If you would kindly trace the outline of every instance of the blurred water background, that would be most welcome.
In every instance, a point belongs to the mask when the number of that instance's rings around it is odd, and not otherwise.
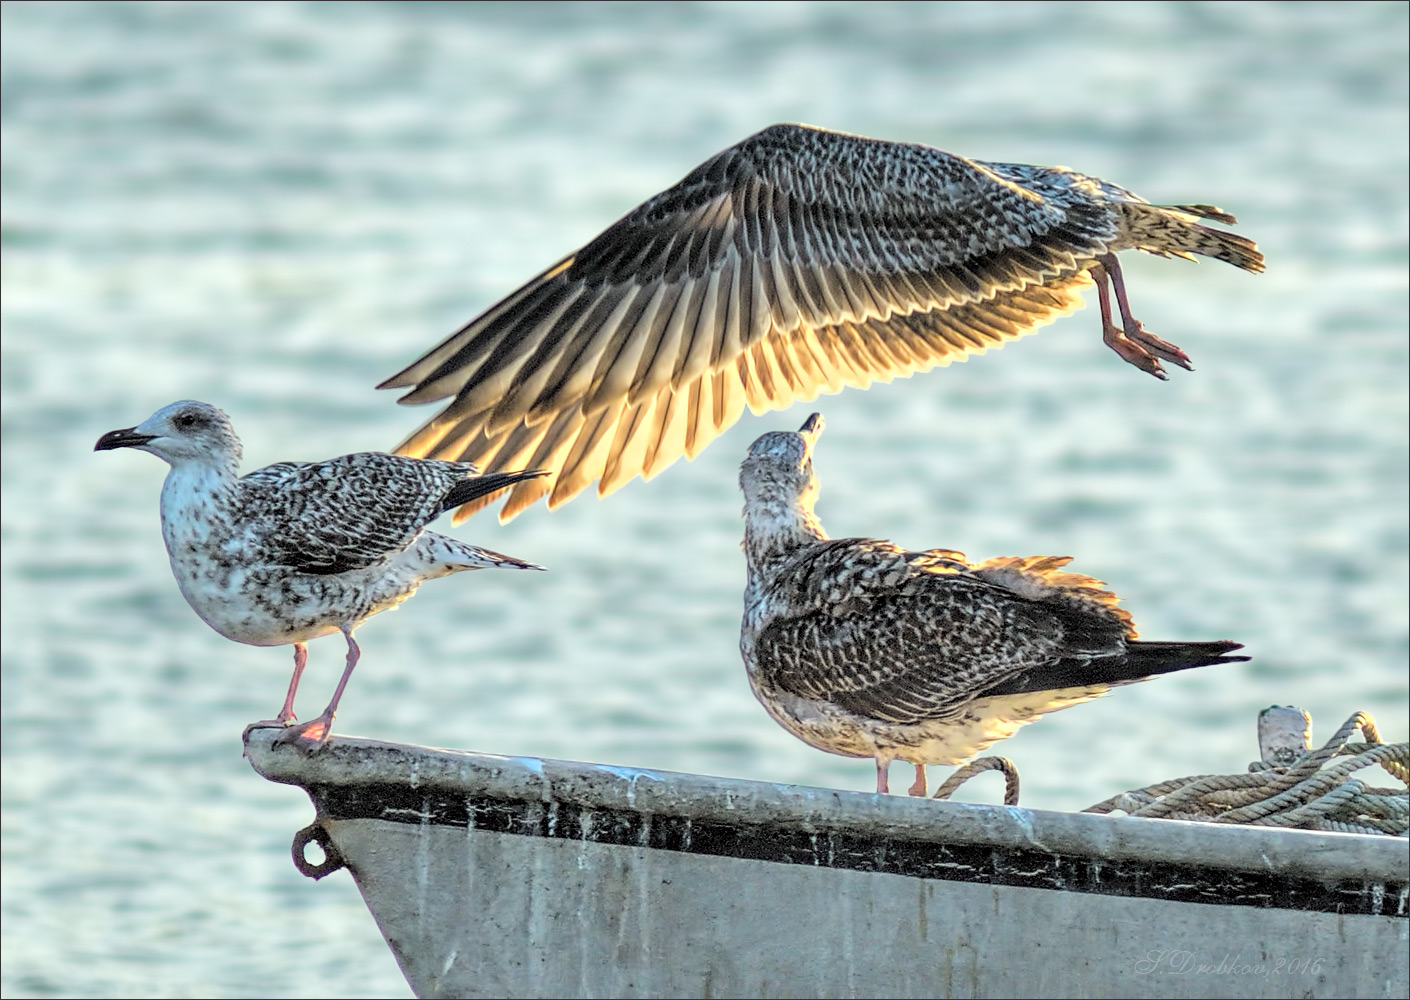
[[[96,437],[182,397],[227,408],[246,444],[246,467],[391,447],[434,411],[402,409],[372,387],[534,273],[718,150],[775,121],[796,120],[998,160],[1068,164],[1164,202],[1211,202],[1232,211],[1269,257],[1266,275],[1125,255],[1135,310],[1149,328],[1189,350],[1199,370],[1158,384],[1101,347],[1095,307],[969,363],[743,420],[698,458],[600,501],[588,495],[549,515],[541,506],[503,528],[487,514],[447,531],[550,566],[550,574],[481,573],[439,582],[359,633],[365,655],[339,716],[339,731],[390,740],[862,789],[872,787],[870,764],[814,752],[776,728],[750,696],[736,647],[743,578],[736,468],[751,440],[823,410],[821,515],[831,532],[997,555],[1063,553],[1117,589],[1149,638],[1243,640],[1253,663],[1165,678],[1043,720],[1000,748],[1023,769],[1025,805],[1077,810],[1119,790],[1182,774],[1237,770],[1255,756],[1254,713],[1273,702],[1312,710],[1324,737],[1354,709],[1371,710],[1394,739],[1407,731],[1407,7],[1401,3],[901,4],[5,3],[3,9],[3,992],[5,996],[409,996],[349,878],[306,882],[288,862],[289,837],[312,816],[300,792],[260,781],[240,759],[241,726],[275,712],[289,676],[290,652],[227,643],[191,614],[172,582],[156,523],[163,464],[142,453],[91,454]],[[300,714],[321,710],[342,665],[341,642],[314,643]],[[981,778],[961,795],[997,802],[1000,781]]]

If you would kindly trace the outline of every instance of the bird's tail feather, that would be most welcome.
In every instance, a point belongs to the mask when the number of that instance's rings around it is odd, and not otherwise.
[[[1191,204],[1187,205],[1166,205],[1157,207],[1184,213],[1226,225],[1233,225],[1237,223],[1236,217],[1214,206],[1202,204]]]
[[[1157,254],[1187,257],[1192,253],[1221,260],[1251,272],[1261,272],[1265,269],[1264,256],[1258,249],[1256,242],[1238,234],[1201,225],[1194,221],[1198,217],[1230,226],[1236,222],[1235,217],[1213,206],[1196,204],[1192,205],[1164,205],[1148,207],[1164,214],[1169,228],[1162,234],[1160,247],[1140,247]]]
[[[457,482],[446,495],[442,502],[442,512],[476,500],[482,500],[482,504],[495,494],[521,482],[549,475],[546,471],[536,469],[502,473],[498,472],[468,477]]]
[[[1246,661],[1250,657],[1225,655],[1243,647],[1239,643],[1221,640],[1205,642],[1127,642],[1125,656],[1109,655],[1095,657],[1069,656],[1006,680],[984,691],[985,696],[1013,695],[1041,691],[1057,691],[1072,688],[1111,686],[1133,683],[1153,676],[1207,665]]]
[[[466,545],[465,548],[472,551],[475,557],[474,564],[469,568],[495,568],[533,570],[544,571],[544,566],[478,546]]]
[[[1233,651],[1243,648],[1242,644],[1226,640],[1200,642],[1138,641],[1129,643],[1123,672],[1132,678],[1151,676],[1214,664],[1247,661],[1251,657],[1226,655]]]

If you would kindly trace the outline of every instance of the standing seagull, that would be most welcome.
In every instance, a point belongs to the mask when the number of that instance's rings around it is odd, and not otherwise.
[[[368,618],[408,599],[425,580],[482,568],[542,569],[536,565],[424,530],[441,512],[537,476],[537,471],[477,475],[473,465],[362,452],[318,463],[283,462],[237,477],[242,448],[226,413],[206,403],[183,400],[164,407],[136,427],[111,431],[99,438],[94,451],[130,447],[152,453],[171,465],[159,501],[163,534],[178,587],[194,611],[223,637],[256,646],[294,644],[294,673],[278,717],[251,726],[289,726],[309,640],[341,631],[348,646],[345,669],[329,705],[318,718],[280,734],[280,743],[306,737],[322,745],[328,738],[337,706],[360,653],[352,631]]]
[[[740,645],[752,689],[771,716],[788,731],[815,748],[842,755],[875,758],[878,792],[886,792],[889,763],[898,758],[916,766],[912,795],[925,795],[925,764],[961,764],[1040,716],[1099,696],[1116,686],[1187,668],[1249,659],[1225,654],[1243,647],[1235,642],[1137,642],[1130,616],[1098,579],[1061,572],[1069,557],[1003,557],[975,565],[951,550],[907,551],[887,541],[859,538],[830,540],[813,511],[819,488],[810,457],[824,420],[814,413],[797,433],[771,432],[756,440],[741,468],[748,575]]]
[[[1154,206],[1121,187],[1063,168],[980,162],[922,145],[890,142],[793,124],[779,123],[722,152],[491,307],[379,388],[412,388],[399,402],[454,401],[399,446],[400,453],[473,461],[492,471],[524,464],[551,472],[550,477],[516,487],[500,513],[505,521],[548,492],[550,508],[570,499],[596,480],[604,497],[637,475],[651,478],[683,454],[693,457],[749,407],[757,414],[851,385],[860,388],[985,352],[1082,306],[1081,291],[1096,280],[1104,341],[1129,363],[1163,379],[1162,359],[1189,369],[1186,353],[1145,331],[1132,314],[1116,252],[1129,249],[1189,259],[1198,253],[1256,272],[1264,259],[1250,239],[1199,224],[1201,218],[1232,225],[1234,217],[1209,205]],[[1114,290],[1122,325],[1113,323],[1107,282]]]

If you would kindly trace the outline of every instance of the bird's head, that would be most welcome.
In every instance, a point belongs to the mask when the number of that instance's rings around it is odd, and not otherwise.
[[[96,442],[94,450],[99,451],[128,447],[150,452],[174,466],[192,461],[234,466],[239,464],[241,446],[228,417],[223,411],[207,403],[187,400],[168,404],[136,426],[107,432]]]
[[[815,443],[825,427],[822,415],[814,412],[797,432],[771,432],[763,435],[753,443],[741,467],[739,483],[746,500],[746,513],[754,509],[779,507],[811,512],[820,485],[813,469],[812,456]]]

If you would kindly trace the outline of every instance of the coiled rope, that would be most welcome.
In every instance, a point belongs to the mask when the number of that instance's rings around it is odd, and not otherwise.
[[[1370,715],[1357,711],[1322,748],[1310,750],[1311,719],[1302,709],[1273,707],[1260,714],[1260,734],[1264,759],[1249,765],[1249,773],[1232,775],[1197,775],[1167,781],[1116,795],[1083,811],[1102,814],[1120,810],[1131,816],[1284,827],[1325,831],[1406,836],[1410,823],[1410,743],[1384,744]],[[1373,787],[1351,773],[1377,764],[1404,787],[1394,788]],[[1298,722],[1294,713],[1301,717],[1302,747],[1287,743],[1288,721]],[[1280,724],[1284,732],[1270,736],[1264,731]],[[1349,742],[1359,728],[1363,742]]]

